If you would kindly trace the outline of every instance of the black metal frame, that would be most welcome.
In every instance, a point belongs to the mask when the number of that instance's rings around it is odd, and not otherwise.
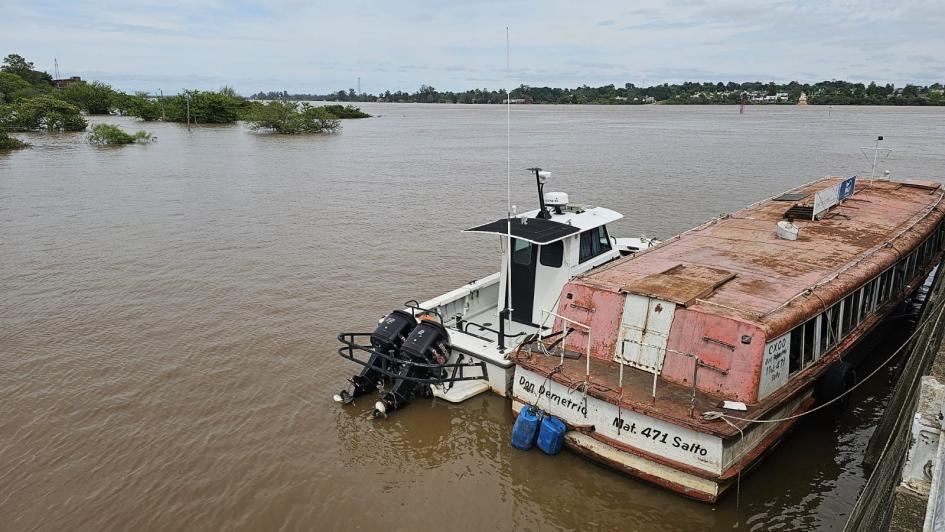
[[[399,358],[358,343],[357,338],[361,337],[366,338],[369,346],[371,333],[340,333],[337,338],[345,346],[338,348],[337,352],[342,357],[364,366],[370,366],[374,368],[380,373],[388,377],[424,384],[440,384],[471,380],[482,380],[486,374],[485,362],[481,361],[471,363],[461,362],[464,357],[460,354],[460,361],[454,363],[432,364],[414,361],[404,358]],[[391,367],[399,369],[409,367],[430,370],[452,370],[452,374],[447,377],[435,378],[424,378],[408,376],[403,371],[393,371]],[[356,351],[361,351],[384,360],[386,364],[382,367],[372,365],[369,360],[362,360],[356,356]],[[471,377],[464,376],[464,369],[478,367],[483,375]],[[458,370],[459,376],[455,376]]]
[[[422,308],[417,300],[409,300],[404,303],[404,307],[411,309],[411,314],[416,318],[418,317],[417,312],[426,313],[434,315],[439,319],[441,325],[445,325],[444,319],[442,315],[437,311],[433,309]]]

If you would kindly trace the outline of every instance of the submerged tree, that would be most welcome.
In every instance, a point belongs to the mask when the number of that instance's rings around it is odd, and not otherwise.
[[[29,144],[9,135],[4,129],[0,129],[0,152],[11,150],[26,148],[30,146]]]
[[[145,94],[137,94],[133,95],[123,94],[116,99],[115,108],[123,115],[133,116],[145,121],[154,121],[162,118],[162,104],[159,100],[149,97]]]
[[[101,146],[110,145],[122,145],[136,143],[146,143],[151,142],[156,139],[149,133],[145,131],[139,131],[133,134],[129,134],[122,130],[119,126],[111,124],[99,124],[94,126],[88,136],[88,143]]]
[[[331,114],[340,119],[354,119],[371,117],[371,115],[360,110],[360,108],[350,105],[343,106],[341,105],[328,105],[320,107]]]
[[[61,91],[61,98],[77,106],[82,110],[89,114],[108,114],[112,108],[117,95],[110,85],[96,81],[89,83],[82,81],[67,84]]]
[[[11,130],[30,131],[42,130],[49,131],[83,131],[87,126],[87,121],[82,117],[78,107],[69,103],[47,95],[43,95],[20,101],[14,104],[6,106],[0,113],[0,126]]]
[[[267,130],[282,134],[322,133],[335,131],[340,125],[340,120],[334,115],[323,108],[313,106],[305,102],[297,104],[292,102],[273,101],[266,104],[257,103],[251,106],[245,114],[244,118],[252,130]]]

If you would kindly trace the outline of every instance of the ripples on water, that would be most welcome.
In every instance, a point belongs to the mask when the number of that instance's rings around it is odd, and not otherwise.
[[[713,529],[785,530],[841,527],[865,478],[859,460],[889,389],[885,379],[862,388],[856,406],[839,423],[819,416],[807,421],[741,485],[741,493],[713,506],[695,503],[588,463],[569,452],[553,458],[510,449],[510,406],[497,396],[480,397],[460,406],[420,401],[385,421],[371,420],[369,399],[339,410],[329,397],[356,368],[333,356],[337,331],[369,330],[374,320],[407,299],[431,297],[494,270],[496,243],[489,237],[461,235],[458,230],[501,216],[505,209],[505,110],[498,107],[395,105],[365,105],[378,118],[345,122],[342,134],[318,137],[279,137],[254,134],[239,126],[183,128],[172,124],[144,124],[160,139],[155,145],[105,149],[89,147],[81,135],[30,135],[34,148],[0,157],[0,530],[205,529],[615,529],[648,530]],[[535,203],[524,167],[538,165],[554,172],[549,190],[566,190],[574,201],[613,207],[627,216],[613,227],[614,234],[665,236],[825,174],[869,174],[858,148],[882,133],[895,151],[887,165],[897,177],[942,178],[944,115],[940,109],[838,108],[828,120],[820,107],[751,107],[740,117],[734,107],[521,107],[513,107],[513,202],[525,210]],[[113,118],[128,129],[142,127],[127,119]]]

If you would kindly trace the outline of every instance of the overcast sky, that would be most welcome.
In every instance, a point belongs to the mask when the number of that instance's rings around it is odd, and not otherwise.
[[[53,74],[53,59],[58,59],[60,75],[102,80],[124,90],[176,92],[182,88],[216,88],[229,84],[245,95],[260,90],[320,93],[355,87],[360,75],[362,91],[415,90],[423,83],[446,90],[526,84],[562,86],[693,81],[817,81],[828,79],[926,84],[945,81],[945,7],[943,0],[729,1],[674,0],[583,2],[557,0],[529,1],[421,0],[308,2],[288,1],[159,0],[114,2],[106,0],[0,0],[0,54],[18,53]],[[511,74],[506,73],[505,26],[511,31]]]

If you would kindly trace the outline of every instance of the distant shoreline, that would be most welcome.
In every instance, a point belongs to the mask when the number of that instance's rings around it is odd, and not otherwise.
[[[650,106],[695,107],[718,106],[732,107],[739,106],[739,103],[713,102],[674,103],[662,101],[642,104],[600,103],[596,102],[580,103],[514,103],[510,104],[518,107],[527,106],[540,106],[544,107],[565,106],[596,106],[619,107],[645,107]],[[803,104],[783,102],[779,103],[753,103],[745,102],[745,107],[815,107],[822,108],[835,106],[840,107],[904,107],[917,108],[944,107],[945,103],[939,104],[900,104],[892,103],[886,104],[864,103],[813,103]],[[446,106],[455,105],[504,106],[505,102],[499,103],[483,102],[479,103],[463,102],[424,102],[402,101],[359,101],[353,103],[384,104],[398,105],[407,104],[440,105]],[[283,98],[284,101],[317,103],[322,104],[337,104],[339,100],[319,100],[299,98]],[[250,98],[247,100],[263,102],[271,100]]]
[[[945,87],[941,82],[923,86],[909,84],[898,88],[892,84],[879,85],[874,82],[867,84],[833,80],[812,84],[792,82],[785,84],[754,82],[738,83],[689,82],[638,87],[629,82],[619,88],[612,84],[599,87],[582,86],[575,88],[534,87],[522,85],[508,92],[504,90],[474,89],[463,91],[439,91],[429,85],[422,85],[416,92],[390,91],[376,94],[358,93],[353,88],[326,94],[290,94],[286,91],[257,92],[249,99],[276,100],[296,100],[350,103],[427,103],[502,104],[510,99],[512,104],[530,104],[551,105],[555,104],[640,105],[861,105],[888,106],[945,106]]]

